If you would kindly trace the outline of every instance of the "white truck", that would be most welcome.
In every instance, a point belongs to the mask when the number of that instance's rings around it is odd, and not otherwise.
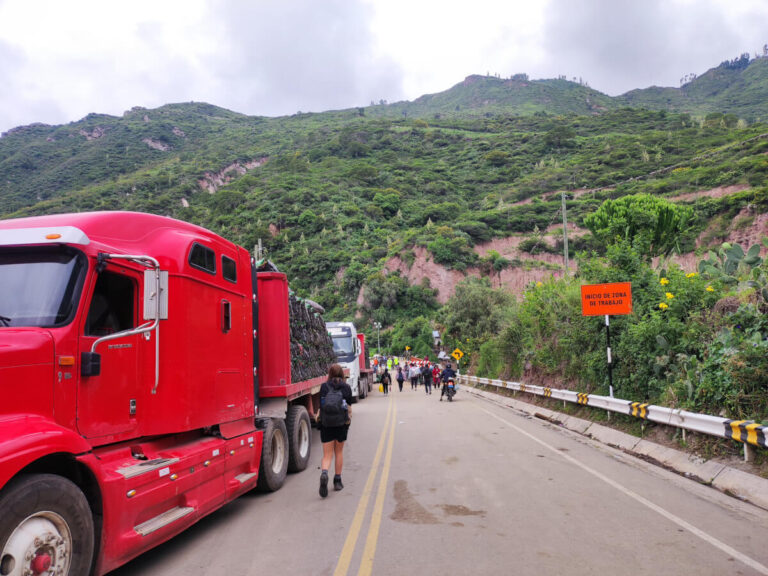
[[[358,334],[353,322],[326,322],[326,328],[332,339],[334,351],[338,362],[349,374],[347,381],[351,388],[354,401],[365,398],[371,390],[373,379],[372,370],[368,369],[365,362],[367,355],[364,349],[364,334]]]

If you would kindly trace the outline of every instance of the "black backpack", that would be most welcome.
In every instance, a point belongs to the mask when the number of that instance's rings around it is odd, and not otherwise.
[[[321,422],[324,427],[337,427],[346,425],[347,421],[347,405],[343,395],[341,386],[337,386],[328,381],[329,390],[324,400],[321,411]]]

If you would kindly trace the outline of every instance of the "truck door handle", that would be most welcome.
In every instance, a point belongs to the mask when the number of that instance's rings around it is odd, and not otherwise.
[[[232,324],[231,307],[231,303],[227,300],[222,300],[221,303],[222,309],[221,324],[222,332],[226,334],[231,330]]]

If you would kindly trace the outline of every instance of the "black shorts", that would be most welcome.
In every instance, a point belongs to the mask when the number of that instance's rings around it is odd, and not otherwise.
[[[321,426],[320,430],[321,434],[321,442],[326,443],[334,441],[343,442],[347,441],[347,434],[349,426],[329,427],[325,427]]]

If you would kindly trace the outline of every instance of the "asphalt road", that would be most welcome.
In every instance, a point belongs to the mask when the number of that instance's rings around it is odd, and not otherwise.
[[[318,494],[320,453],[319,432],[314,431],[312,466],[302,473],[289,476],[282,490],[271,494],[248,494],[208,517],[184,533],[112,573],[116,576],[261,575],[433,574],[554,575],[768,575],[768,512],[553,425],[459,391],[454,402],[438,402],[439,392],[429,396],[406,385],[402,393],[396,390],[386,398],[377,391],[354,406],[353,422],[345,451],[344,490],[321,499]]]

